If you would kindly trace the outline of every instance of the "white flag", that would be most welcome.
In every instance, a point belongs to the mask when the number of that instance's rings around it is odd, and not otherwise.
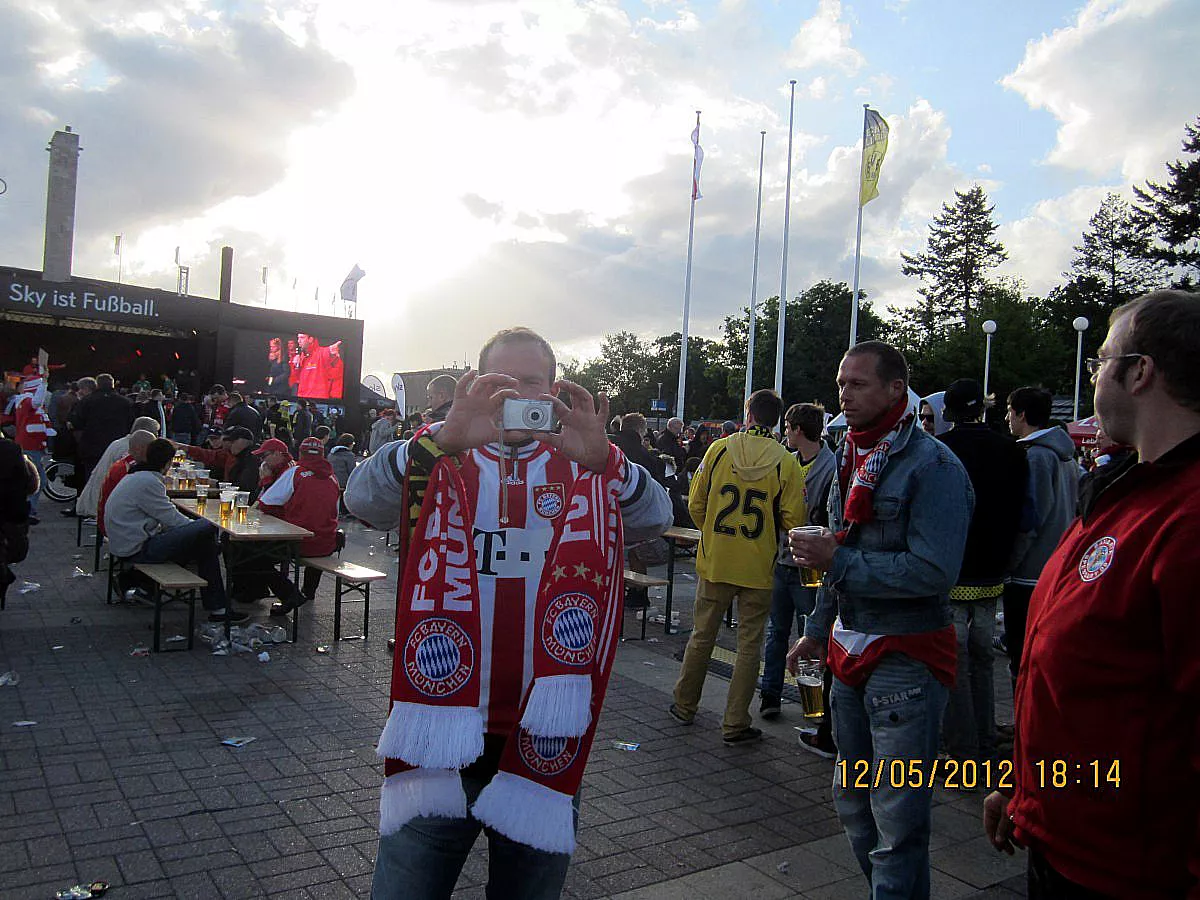
[[[701,199],[702,195],[700,191],[700,177],[704,154],[699,142],[700,127],[698,121],[691,135],[691,139],[694,146],[693,182],[692,199]]]
[[[114,249],[113,251],[114,255],[120,255],[121,251],[121,247],[123,235],[118,234],[114,236]]]
[[[356,263],[341,285],[340,292],[341,299],[346,302],[356,303],[357,299],[357,284],[366,274]]]

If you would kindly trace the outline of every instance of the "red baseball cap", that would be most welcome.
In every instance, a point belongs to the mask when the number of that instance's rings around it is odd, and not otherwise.
[[[298,449],[300,454],[313,454],[324,455],[324,445],[320,439],[315,437],[310,437],[303,440],[300,444]]]
[[[254,455],[262,456],[272,452],[281,452],[290,453],[288,446],[281,439],[271,438],[263,443],[258,449],[252,451]]]

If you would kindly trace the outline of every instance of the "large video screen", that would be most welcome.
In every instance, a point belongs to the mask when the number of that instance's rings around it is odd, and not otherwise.
[[[234,353],[234,381],[245,393],[273,396],[284,399],[342,400],[344,387],[344,366],[341,354],[341,340],[336,337],[297,333],[254,331],[238,332]]]

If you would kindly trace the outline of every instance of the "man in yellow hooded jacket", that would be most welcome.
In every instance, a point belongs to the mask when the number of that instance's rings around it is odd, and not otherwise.
[[[715,641],[724,615],[736,597],[739,603],[738,649],[722,726],[724,743],[732,746],[761,739],[762,731],[751,726],[750,706],[755,689],[765,625],[770,608],[774,564],[781,533],[807,522],[803,473],[797,460],[771,433],[783,413],[783,402],[771,389],[753,392],[746,405],[747,429],[711,443],[692,482],[688,509],[702,533],[696,564],[698,579],[694,612],[694,628],[686,649],[669,714],[684,724],[693,723]]]

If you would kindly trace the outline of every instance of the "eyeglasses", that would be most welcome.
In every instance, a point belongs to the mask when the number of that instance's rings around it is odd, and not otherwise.
[[[933,414],[920,414],[918,418],[922,421],[936,421],[936,416]]]
[[[1093,377],[1098,375],[1105,362],[1115,360],[1142,358],[1145,354],[1135,353],[1129,353],[1112,356],[1100,357],[1087,359],[1085,363],[1088,373]]]

